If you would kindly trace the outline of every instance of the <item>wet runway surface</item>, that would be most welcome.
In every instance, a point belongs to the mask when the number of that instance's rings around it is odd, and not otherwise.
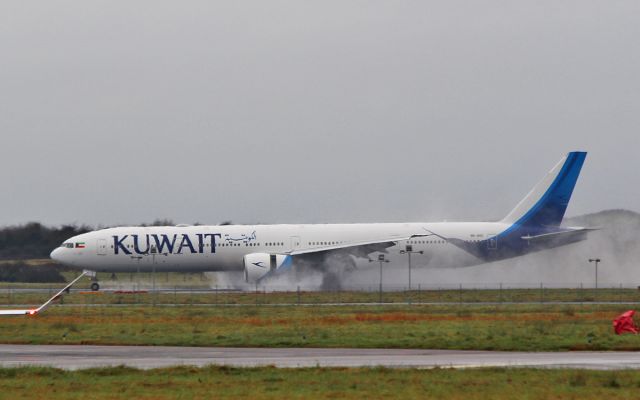
[[[213,348],[191,347],[136,346],[32,345],[0,345],[0,365],[5,367],[27,365],[50,366],[69,370],[96,367],[124,365],[143,369],[183,365],[202,366],[210,364],[246,367],[270,365],[287,368],[320,366],[325,367],[373,367],[377,366],[430,368],[441,367],[455,368],[500,367],[578,368],[595,369],[620,369],[627,368],[640,369],[640,352],[513,352],[434,350],[378,349],[254,348]]]

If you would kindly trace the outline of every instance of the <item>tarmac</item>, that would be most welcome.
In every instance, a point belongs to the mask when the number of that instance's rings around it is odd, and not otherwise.
[[[272,366],[284,368],[313,367],[380,367],[403,368],[459,368],[504,367],[567,368],[607,370],[612,369],[640,369],[640,352],[589,352],[585,351],[565,352],[520,352],[390,349],[316,348],[234,348],[142,346],[35,345],[0,345],[0,365],[4,367],[31,366],[48,366],[68,370],[121,365],[143,369],[147,369],[182,365],[193,366],[222,365],[239,367]]]

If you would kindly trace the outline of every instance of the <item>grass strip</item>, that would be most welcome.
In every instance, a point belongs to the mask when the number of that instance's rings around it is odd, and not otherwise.
[[[308,306],[304,307],[290,306],[277,307],[263,306],[231,307],[180,306],[174,307],[129,306],[117,307],[53,307],[43,314],[32,317],[4,317],[0,334],[0,342],[22,344],[101,344],[260,347],[329,347],[466,349],[522,351],[599,350],[640,350],[640,337],[633,335],[618,336],[613,333],[611,320],[627,307],[616,305],[510,305],[480,306],[476,305],[438,306],[395,305],[375,307],[367,306]]]
[[[323,368],[279,369],[271,367],[252,368],[210,367],[200,368],[182,367],[148,370],[139,370],[123,367],[103,368],[75,371],[30,367],[0,369],[0,399],[108,399],[119,398],[158,399],[251,398],[256,400],[288,398],[313,399],[319,398],[368,399],[399,398],[498,399],[524,398],[528,399],[571,398],[590,399],[615,398],[637,398],[640,385],[640,371],[605,371],[494,368],[461,370],[441,369],[420,370],[412,369],[363,368]]]
[[[564,302],[589,303],[597,302],[640,303],[640,291],[633,289],[607,288],[603,289],[505,289],[501,290],[485,289],[398,291],[378,293],[375,289],[359,291],[270,291],[264,288],[242,292],[211,288],[195,278],[190,284],[201,286],[157,285],[163,290],[152,293],[149,285],[141,286],[145,293],[130,293],[138,286],[124,285],[120,288],[128,293],[120,293],[112,291],[88,292],[74,292],[63,299],[66,304],[80,304],[84,305],[103,304],[214,304],[222,305],[251,304],[257,305],[284,304],[296,305],[300,304],[373,303],[451,303],[535,303]],[[26,284],[0,284],[0,305],[9,306],[13,304],[40,304],[64,285],[58,284],[29,284],[28,288],[40,288],[39,292],[25,292]],[[87,290],[90,281],[82,282],[77,289]]]

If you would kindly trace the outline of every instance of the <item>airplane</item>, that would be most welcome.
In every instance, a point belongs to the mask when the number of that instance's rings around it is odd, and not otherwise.
[[[353,269],[357,264],[399,254],[413,254],[416,265],[438,264],[441,268],[473,265],[521,256],[533,252],[562,246],[586,239],[586,234],[593,228],[565,227],[561,224],[587,153],[575,151],[565,155],[502,220],[495,222],[452,222],[313,224],[240,225],[125,227],[106,228],[75,236],[65,241],[50,254],[52,259],[71,268],[103,272],[165,272],[244,271],[244,279],[252,284],[280,274],[304,270],[310,268],[326,272],[344,269]],[[99,282],[93,281],[92,290],[99,290]],[[450,254],[465,255],[457,259]]]

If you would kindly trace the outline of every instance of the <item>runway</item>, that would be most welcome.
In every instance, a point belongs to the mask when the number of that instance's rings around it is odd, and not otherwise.
[[[137,368],[146,369],[180,365],[203,366],[211,364],[244,367],[272,365],[285,368],[308,367],[358,367],[435,368],[522,367],[602,369],[640,369],[640,352],[512,352],[392,349],[262,348],[213,348],[191,347],[137,346],[29,345],[0,345],[0,366],[11,367],[29,365],[48,366],[71,370],[95,367],[124,365]]]

